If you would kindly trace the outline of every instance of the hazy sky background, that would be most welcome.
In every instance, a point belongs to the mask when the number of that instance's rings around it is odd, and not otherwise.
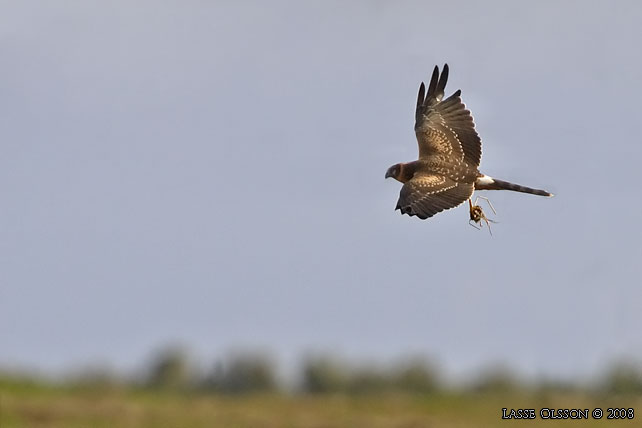
[[[640,100],[642,96],[642,5],[638,2],[215,2],[199,1],[133,2],[2,2],[0,11],[0,366],[30,367],[53,373],[96,361],[128,370],[146,359],[154,348],[178,341],[206,359],[242,347],[270,350],[280,361],[293,362],[306,351],[333,351],[349,357],[383,360],[412,352],[433,356],[454,374],[500,360],[525,373],[572,376],[590,373],[620,355],[642,359],[642,265]],[[414,108],[418,84],[446,61],[451,66],[447,95],[460,88],[484,142],[481,170],[492,176],[554,192],[552,200],[510,192],[487,193],[498,211],[493,237],[469,227],[467,207],[459,207],[424,222],[393,211],[401,184],[383,177],[390,164],[415,159]]]

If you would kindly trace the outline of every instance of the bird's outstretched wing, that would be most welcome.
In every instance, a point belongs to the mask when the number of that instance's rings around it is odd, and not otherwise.
[[[469,110],[467,110],[460,97],[461,91],[457,90],[454,94],[442,101],[449,71],[447,63],[440,75],[438,66],[435,66],[427,93],[423,81],[420,86],[417,100],[415,130],[419,148],[419,159],[439,155],[455,162],[464,162],[473,167],[478,167],[481,159],[481,139],[476,131],[473,119]]]
[[[440,212],[457,206],[464,202],[471,197],[474,189],[474,183],[458,183],[444,176],[424,173],[415,174],[412,179],[406,182],[402,187],[396,209],[400,209],[402,214],[407,214],[411,216],[417,216],[422,219],[428,218]]]

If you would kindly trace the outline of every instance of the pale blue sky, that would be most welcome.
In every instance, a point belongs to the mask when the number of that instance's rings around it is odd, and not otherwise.
[[[642,357],[642,255],[640,141],[642,7],[639,2],[260,2],[24,2],[0,2],[0,232],[0,366],[30,367],[53,372],[96,361],[131,369],[162,344],[179,341],[207,359],[239,347],[263,348],[290,363],[308,350],[333,351],[357,358],[384,359],[408,353],[430,354],[456,374],[499,359],[524,372],[568,376],[590,373],[616,356]],[[417,86],[446,61],[451,69],[447,94],[461,88],[484,142],[481,170],[489,175],[557,193],[552,200],[509,192],[488,193],[498,212],[493,238],[468,226],[465,206],[423,221],[394,212],[400,184],[383,178],[389,165],[417,158],[413,118]]]

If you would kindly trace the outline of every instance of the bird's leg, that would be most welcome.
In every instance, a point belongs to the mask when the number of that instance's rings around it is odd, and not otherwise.
[[[483,219],[487,222],[498,223],[494,220],[488,219],[483,213],[480,206],[476,204],[480,198],[486,200],[486,201],[493,212],[496,216],[497,213],[492,204],[488,198],[483,196],[477,196],[476,199],[475,203],[475,207],[478,207],[481,212]]]
[[[470,220],[476,222],[474,223],[479,223],[483,215],[483,212],[480,206],[478,206],[475,202],[475,205],[472,204],[472,201],[469,197],[468,203],[469,201],[469,210]]]
[[[492,222],[494,221],[490,220],[485,216],[483,218],[485,221],[488,227],[490,235],[492,236],[492,232],[491,227],[489,221]]]
[[[489,233],[490,233],[492,237],[492,231],[490,225],[491,222],[495,223],[495,221],[488,219],[484,213],[482,208],[477,203],[480,198],[485,199],[490,207],[494,214],[496,214],[495,210],[488,198],[481,196],[477,196],[474,205],[471,198],[468,199],[469,205],[469,213],[470,215],[469,224],[479,230],[480,230],[483,225],[482,220],[486,223],[489,229]],[[479,227],[472,223],[474,222],[479,225]]]
[[[496,216],[497,213],[492,204],[488,198],[483,196],[477,196],[476,198],[475,205],[477,205],[477,202],[480,198],[486,200],[486,201],[493,212]]]

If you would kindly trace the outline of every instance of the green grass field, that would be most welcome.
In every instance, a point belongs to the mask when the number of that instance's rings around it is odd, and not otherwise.
[[[404,394],[398,393],[354,395],[292,395],[278,394],[227,396],[155,391],[116,387],[108,388],[86,388],[56,387],[17,382],[0,384],[0,428],[35,427],[182,427],[279,428],[283,427],[320,428],[357,427],[371,428],[460,427],[510,427],[514,426],[583,427],[642,426],[642,415],[636,415],[634,420],[607,420],[606,416],[600,420],[542,420],[539,415],[540,408],[603,408],[613,406],[631,408],[642,411],[642,396],[603,396],[556,392],[500,392],[479,394],[471,393]],[[537,420],[501,420],[502,408],[536,408]]]

